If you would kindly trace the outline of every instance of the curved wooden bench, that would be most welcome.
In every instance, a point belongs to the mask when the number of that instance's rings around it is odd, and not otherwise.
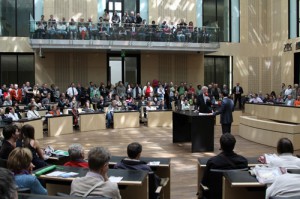
[[[266,145],[276,147],[279,139],[285,137],[290,139],[293,143],[295,150],[300,149],[300,124],[287,123],[264,119],[257,118],[256,116],[240,116],[239,135],[244,138],[248,140]]]

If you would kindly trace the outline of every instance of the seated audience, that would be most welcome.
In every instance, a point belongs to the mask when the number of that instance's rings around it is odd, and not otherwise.
[[[83,109],[81,110],[87,113],[95,112],[93,111],[95,110],[91,107],[93,107],[90,103],[88,99],[85,104]]]
[[[8,157],[10,153],[16,146],[16,142],[19,137],[20,134],[18,129],[16,126],[10,125],[8,125],[3,128],[3,132],[2,132],[4,139],[2,142],[2,145],[0,151],[0,158],[3,159],[8,159]]]
[[[3,103],[3,106],[11,106],[12,104],[12,100],[10,99],[10,95],[7,96],[3,99],[5,99]]]
[[[30,108],[27,113],[27,118],[29,119],[33,119],[40,118],[41,117],[37,111],[36,110],[36,106],[34,105],[30,105]]]
[[[37,177],[31,174],[34,167],[32,163],[32,155],[29,149],[26,148],[22,148],[16,147],[10,154],[8,158],[7,167],[14,173],[15,177],[15,181],[18,187],[21,188],[30,188],[30,193],[35,194],[47,195],[47,191],[41,184],[37,178]]]
[[[222,152],[216,156],[211,158],[207,161],[206,167],[203,178],[202,183],[203,185],[207,186],[209,183],[209,173],[211,169],[221,169],[225,170],[240,169],[246,168],[248,167],[248,163],[247,159],[240,155],[236,154],[233,150],[235,146],[236,140],[234,136],[229,133],[224,133],[220,138],[220,143]]]
[[[137,170],[141,170],[148,171],[148,172],[152,171],[149,165],[148,166],[146,162],[140,160],[142,149],[142,145],[136,142],[133,142],[127,146],[127,153],[128,157],[123,159],[114,166],[115,169],[126,169]]]
[[[181,109],[184,110],[190,110],[190,105],[188,100],[186,98],[181,105]]]
[[[293,100],[292,95],[288,95],[284,103],[285,103],[286,106],[294,106],[294,98]]]
[[[294,151],[294,148],[292,142],[287,138],[282,138],[278,141],[277,146],[277,151],[278,155],[274,154],[273,153],[271,157],[269,160],[268,156],[261,156],[258,160],[262,163],[266,163],[273,167],[282,167],[290,169],[299,169],[300,167],[300,159],[297,157],[293,155]]]
[[[34,127],[28,124],[27,124],[22,127],[21,132],[23,134],[24,138],[24,147],[29,149],[31,151],[32,155],[32,162],[34,165],[36,170],[43,167],[48,165],[47,164],[44,160],[44,152],[41,148],[38,141],[34,139],[35,131]]]
[[[270,199],[270,197],[283,197],[288,199],[290,197],[295,197],[300,198],[300,185],[299,187],[300,175],[298,174],[291,174],[287,173],[280,176],[276,177],[275,181],[273,182],[271,186],[267,188],[266,193],[266,199]]]
[[[56,108],[58,107],[55,105],[53,105],[51,111],[49,111],[49,115],[50,114],[53,116],[59,116],[60,114],[60,110]]]
[[[12,119],[12,121],[18,121],[20,119],[22,118],[19,118],[19,116],[16,112],[15,114],[15,109],[13,107],[9,107],[9,114],[8,112],[7,117]]]
[[[68,150],[70,161],[65,163],[64,166],[79,167],[89,168],[88,167],[88,161],[87,163],[84,159],[84,150],[81,144],[74,144],[70,145]]]
[[[9,170],[4,168],[0,168],[0,193],[1,199],[18,199],[17,186],[16,186],[13,174]]]
[[[253,96],[252,94],[250,101],[249,99],[249,103],[263,103],[262,99],[259,97],[258,96],[256,92]]]
[[[72,181],[71,188],[71,195],[74,196],[81,196],[79,197],[86,196],[84,197],[91,196],[102,196],[114,199],[120,199],[121,197],[118,188],[117,184],[109,181],[108,177],[109,161],[111,156],[109,152],[105,149],[101,147],[95,147],[90,150],[88,154],[88,162],[90,171],[86,175],[85,177],[77,178]],[[95,188],[90,191],[91,187]],[[86,194],[89,190],[91,193]]]
[[[152,170],[149,165],[148,166],[146,162],[140,160],[142,149],[142,145],[136,142],[133,142],[127,146],[127,153],[128,157],[123,159],[114,166],[115,169],[120,169],[137,170],[141,170],[149,172],[152,172]],[[159,186],[160,182],[160,178],[159,177],[155,175],[155,187]]]

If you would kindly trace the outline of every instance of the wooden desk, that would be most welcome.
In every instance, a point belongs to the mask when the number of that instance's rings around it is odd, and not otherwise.
[[[214,130],[215,116],[210,116],[206,115],[201,117],[199,114],[192,111],[177,111],[173,113],[173,143],[188,142],[192,142],[192,152],[203,152],[214,151]]]
[[[117,184],[120,186],[125,186],[125,188],[120,190],[122,198],[131,199],[135,199],[137,196],[142,199],[148,199],[148,177],[147,172],[143,171],[130,170],[126,170],[110,169],[107,176],[119,176],[123,177],[121,181]],[[85,168],[71,167],[59,166],[54,171],[76,172],[78,175],[73,177],[73,178],[51,177],[42,174],[39,178],[45,180],[47,191],[48,189],[48,195],[54,195],[58,192],[66,193],[69,194],[71,186],[72,180],[78,177],[84,177],[89,170]],[[52,170],[48,173],[53,172]]]
[[[139,121],[139,112],[137,111],[122,111],[118,112],[114,112],[113,120],[114,122],[114,128],[118,129],[119,128],[137,128],[140,126]]]
[[[146,157],[142,157],[141,160],[147,163],[155,161],[159,161],[160,163],[159,165],[155,166],[152,165],[150,166],[151,168],[159,177],[164,178],[169,178],[169,182],[168,183],[163,189],[164,198],[166,199],[170,199],[171,198],[170,195],[171,183],[170,185],[171,179],[171,167],[170,163],[171,159],[169,158],[156,158]],[[112,167],[126,157],[122,156],[112,156],[109,163],[111,169]]]
[[[172,127],[173,122],[172,119],[172,110],[155,110],[151,111],[148,111],[147,117],[148,121],[147,120],[148,127]]]
[[[39,118],[35,119],[27,120],[29,119],[23,119],[16,121],[16,123],[20,123],[22,127],[23,126],[27,124],[33,126],[35,130],[35,139],[42,139],[43,137],[43,122],[41,118]]]
[[[106,129],[106,118],[104,113],[100,112],[96,112],[94,113],[80,113],[79,115],[80,119],[79,121],[80,131],[92,131]]]
[[[250,114],[256,116],[260,118],[270,119],[271,120],[284,122],[291,123],[296,123],[296,124],[300,123],[300,108],[298,107],[281,105],[261,104],[256,104],[246,103],[245,106],[245,113]]]
[[[58,136],[60,135],[73,133],[73,117],[70,115],[63,115],[59,116],[54,116],[46,117],[48,120],[48,136]]]
[[[201,181],[202,182],[203,177],[206,167],[206,165],[207,161],[212,157],[201,157],[203,158],[198,158],[197,171],[197,177],[198,175],[197,182],[197,190],[200,186]],[[255,167],[253,166],[258,165],[262,163],[258,162],[258,157],[246,157],[248,161],[248,167]]]
[[[224,173],[223,182],[223,199],[255,199],[264,199],[265,197],[265,193],[266,187],[264,184],[260,184],[257,180],[255,176],[251,176],[249,172],[247,171],[236,171],[234,172],[226,172]]]

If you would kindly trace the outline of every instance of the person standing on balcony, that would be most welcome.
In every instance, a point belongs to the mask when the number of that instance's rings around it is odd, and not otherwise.
[[[54,37],[52,36],[56,34],[56,20],[54,19],[52,13],[50,16],[50,20],[49,18],[47,28],[47,32],[49,35],[49,39],[51,39]]]
[[[110,30],[109,31],[110,27],[110,23],[109,25],[110,18],[109,13],[107,9],[105,9],[104,12],[103,16],[104,26],[106,27],[108,34]]]

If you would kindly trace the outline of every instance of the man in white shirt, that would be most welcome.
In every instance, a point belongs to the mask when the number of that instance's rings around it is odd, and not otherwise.
[[[67,90],[67,96],[68,94],[70,101],[75,95],[75,98],[78,94],[78,92],[76,88],[74,83],[71,83],[71,85]]]
[[[299,184],[300,180],[300,175],[298,174],[290,174],[288,173],[277,177],[271,186],[267,188],[266,193],[266,197],[264,198],[268,199],[271,197],[277,196],[280,197],[294,197],[299,196],[300,199],[300,188]]]

